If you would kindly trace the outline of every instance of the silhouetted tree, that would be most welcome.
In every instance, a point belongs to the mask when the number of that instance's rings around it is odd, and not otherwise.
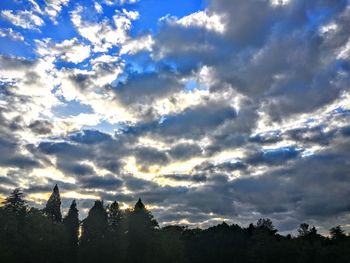
[[[305,223],[304,223],[300,224],[300,225],[297,231],[298,231],[299,235],[299,237],[304,237],[310,234],[310,231],[309,224]]]
[[[125,263],[225,263],[307,263],[311,262],[324,263],[350,263],[350,237],[346,235],[340,226],[333,227],[328,238],[317,233],[316,227],[311,227],[305,223],[300,225],[298,237],[284,236],[278,234],[270,219],[259,219],[257,223],[244,228],[234,224],[230,225],[225,222],[205,229],[196,228],[192,229],[181,226],[168,226],[160,229],[156,221],[139,198],[133,209],[120,210],[117,202],[112,203],[105,208],[102,201],[96,201],[81,226],[81,235],[79,240],[79,224],[77,204],[73,200],[69,210],[62,222],[54,220],[53,211],[60,211],[53,209],[48,209],[51,213],[28,206],[20,190],[16,188],[5,200],[0,207],[0,262],[9,263],[108,263],[112,262]],[[58,188],[54,191],[48,202],[47,208],[59,207],[60,202]]]
[[[329,246],[330,253],[329,257],[333,258],[335,263],[350,262],[350,241],[349,237],[347,237],[343,229],[338,225],[338,226],[334,227],[330,229],[331,241],[331,246]]]
[[[344,230],[343,231],[340,225],[337,226],[332,228],[331,227],[330,232],[331,237],[333,240],[337,240],[344,239],[346,236]]]
[[[95,201],[94,205],[90,210],[86,219],[83,220],[82,227],[82,235],[81,239],[82,243],[85,242],[90,242],[94,240],[100,239],[104,237],[108,224],[107,218],[107,214],[103,206],[103,202],[98,200],[96,201]]]
[[[259,229],[265,230],[272,234],[274,234],[278,231],[274,228],[272,221],[268,218],[264,219],[265,218],[260,218],[257,222],[256,228],[257,227]]]
[[[108,219],[108,229],[106,237],[108,241],[107,248],[107,257],[112,258],[116,261],[121,261],[124,255],[125,258],[126,252],[126,248],[125,233],[127,230],[125,226],[122,221],[124,213],[119,209],[119,204],[115,201],[111,204],[106,206],[107,215]]]
[[[129,243],[128,252],[128,261],[133,263],[144,262],[153,262],[156,257],[156,249],[154,236],[154,232],[158,225],[157,221],[154,219],[152,214],[147,210],[145,206],[139,197],[138,203],[136,203],[132,212],[130,213],[128,223],[128,245]]]
[[[162,262],[173,263],[183,262],[185,258],[185,250],[184,243],[182,239],[182,235],[185,227],[177,226],[168,226],[163,228],[158,232],[157,241],[157,256],[158,262]]]
[[[43,211],[53,222],[60,222],[62,221],[61,208],[61,202],[59,190],[58,186],[56,184],[50,197]]]
[[[73,200],[66,216],[64,217],[63,222],[69,236],[70,256],[71,262],[75,262],[77,257],[78,240],[79,230],[79,223],[80,225],[79,219],[79,215],[77,207],[76,202],[77,201]]]
[[[58,223],[53,225],[51,220],[38,209],[28,207],[22,193],[16,188],[6,200],[5,198],[4,206],[0,208],[0,262],[4,262],[8,263],[15,262],[38,263],[62,263],[67,261],[66,257],[68,249],[67,236],[62,224]]]
[[[114,201],[113,203],[107,206],[108,222],[109,226],[115,231],[121,219],[122,215],[122,213],[120,209],[119,210],[119,206],[118,202]]]
[[[16,188],[10,195],[11,196],[7,197],[3,203],[5,209],[19,216],[19,215],[23,215],[25,214],[27,210],[27,206],[26,202],[23,197],[23,193],[19,190],[21,189]]]
[[[79,260],[81,262],[107,262],[106,254],[107,244],[106,234],[108,226],[108,220],[107,213],[103,205],[103,201],[97,200],[94,205],[90,210],[87,217],[83,220],[82,225],[82,233],[80,241],[81,242]]]

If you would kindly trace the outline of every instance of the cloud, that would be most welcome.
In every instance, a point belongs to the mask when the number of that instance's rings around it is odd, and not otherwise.
[[[170,23],[174,23],[185,27],[195,27],[204,28],[209,31],[213,31],[218,33],[222,33],[225,31],[225,27],[226,25],[221,21],[221,17],[217,14],[208,14],[207,12],[203,11],[198,11],[187,16],[183,17],[180,19],[166,17],[161,20],[169,20],[166,22]]]
[[[102,13],[103,11],[103,7],[97,2],[95,2],[94,5],[95,9],[97,13]]]
[[[152,108],[150,109],[149,106],[152,106],[154,101],[161,98],[164,98],[170,95],[175,91],[178,91],[182,89],[182,85],[178,82],[177,78],[173,75],[171,71],[167,70],[155,72],[147,72],[139,74],[130,74],[127,80],[123,83],[118,83],[115,92],[116,98],[123,104],[128,107],[133,106],[138,107],[137,111],[142,113],[144,111],[147,115],[147,110],[153,110]]]
[[[108,176],[98,177],[97,176],[91,177],[83,177],[81,180],[82,187],[86,188],[95,189],[109,189],[115,191],[123,185],[123,181],[111,175]]]
[[[154,43],[154,41],[151,35],[147,35],[139,38],[137,38],[126,41],[126,43],[122,45],[122,47],[120,51],[120,54],[129,54],[134,55],[139,52],[144,51],[152,51],[152,47]]]
[[[64,6],[68,5],[69,1],[70,0],[46,0],[45,2],[46,4],[45,9],[44,9],[46,14],[56,23],[58,22],[55,20],[57,16],[61,11],[63,7]]]
[[[53,43],[52,39],[47,39],[43,41],[37,41],[38,46],[37,49],[37,53],[41,56],[57,56],[58,58],[68,62],[77,63],[82,62],[90,56],[90,47],[79,42],[77,38],[74,38],[69,40],[65,40],[60,43]]]
[[[167,156],[166,153],[160,151],[154,148],[148,147],[138,147],[140,148],[136,148],[134,153],[138,164],[143,165],[162,165],[166,164],[169,161]]]
[[[237,114],[234,108],[214,104],[214,105],[199,106],[199,107],[187,109],[180,113],[172,116],[168,116],[166,120],[159,125],[156,131],[156,133],[166,137],[177,137],[198,139],[202,136],[206,134],[211,133],[213,129],[222,124],[226,121],[231,120],[236,118]]]
[[[40,163],[36,160],[33,159],[31,155],[22,150],[21,147],[20,138],[14,133],[18,129],[22,129],[18,125],[18,119],[15,118],[11,120],[5,117],[6,112],[1,107],[0,112],[0,121],[1,125],[0,132],[1,137],[0,142],[1,148],[2,150],[0,154],[0,165],[3,167],[10,167],[24,169],[31,169],[40,166]]]
[[[0,29],[0,37],[7,37],[15,41],[22,41],[23,43],[24,39],[24,38],[22,34],[13,30],[12,28],[8,28],[4,29]]]
[[[31,11],[26,10],[22,10],[15,12],[11,10],[2,10],[1,13],[4,18],[8,20],[16,26],[21,27],[25,29],[37,29],[43,25],[44,23],[43,19],[38,16]]]
[[[173,159],[178,160],[186,160],[191,158],[192,157],[199,156],[202,154],[202,150],[199,146],[195,144],[185,143],[181,143],[176,145],[169,150],[169,154]]]
[[[132,4],[136,3],[140,0],[104,0],[104,3],[107,5],[117,5]]]
[[[53,126],[49,121],[45,120],[37,120],[33,122],[28,126],[34,133],[41,134],[50,134],[53,127]]]
[[[348,155],[343,151],[348,143],[346,142],[344,146],[339,147],[338,143],[332,146],[333,150],[328,149],[316,155],[300,159],[293,164],[258,177],[239,179],[233,182],[233,186],[237,200],[244,203],[248,206],[253,205],[261,214],[271,214],[288,213],[294,216],[298,221],[303,220],[316,220],[326,217],[335,217],[340,218],[349,211],[349,205],[346,201],[349,193],[346,188],[348,183],[347,174],[347,164],[341,160]],[[321,220],[317,222],[326,228],[330,228],[330,222]],[[294,227],[289,225],[290,229]]]
[[[44,59],[40,59],[35,61],[17,57],[5,56],[0,56],[0,68],[1,70],[0,77],[5,86],[6,90],[9,92],[9,96],[1,98],[6,101],[13,99],[12,103],[8,104],[9,109],[13,110],[18,114],[22,114],[22,117],[26,116],[26,121],[30,121],[33,119],[38,119],[39,115],[48,116],[52,113],[50,111],[52,106],[56,105],[60,102],[51,91],[54,87],[55,80],[53,75],[55,71],[52,61]]]
[[[294,148],[295,147],[281,147],[283,148],[271,149],[260,152],[255,152],[250,155],[247,159],[248,164],[254,164],[265,163],[271,165],[280,165],[289,160],[294,159],[298,157],[302,151],[302,150]]]
[[[94,52],[102,52],[106,51],[116,45],[120,45],[126,42],[129,38],[128,33],[131,28],[131,21],[138,19],[138,12],[128,11],[124,9],[121,11],[116,10],[116,14],[113,16],[112,21],[105,19],[101,21],[97,22],[85,20],[84,18],[88,16],[86,14],[87,10],[80,6],[79,5],[76,9],[71,12],[71,18],[72,22],[79,33],[83,37],[91,42],[94,46]]]
[[[156,40],[154,49],[157,56],[174,61],[179,71],[186,72],[197,69],[199,65],[206,65],[212,67],[215,79],[220,80],[212,89],[221,89],[229,86],[240,93],[253,99],[257,105],[261,105],[261,110],[267,113],[273,121],[279,121],[289,115],[304,112],[310,112],[335,100],[345,89],[349,74],[342,74],[334,55],[346,46],[348,33],[344,27],[347,22],[347,9],[344,1],[338,4],[327,2],[326,7],[335,19],[331,22],[336,24],[338,29],[333,32],[331,37],[327,34],[319,34],[319,28],[331,21],[317,12],[317,3],[304,5],[298,1],[276,8],[270,5],[268,1],[255,1],[251,2],[237,1],[214,1],[208,8],[207,13],[214,13],[221,16],[225,25],[230,25],[223,34],[211,34],[190,25],[179,27],[173,23],[163,26]],[[313,27],[313,23],[307,16],[306,9],[321,20]]]

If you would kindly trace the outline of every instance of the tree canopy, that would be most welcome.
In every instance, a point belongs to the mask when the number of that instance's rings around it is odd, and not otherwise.
[[[114,262],[127,263],[165,263],[214,263],[239,262],[237,263],[291,262],[295,263],[324,262],[346,263],[350,262],[350,237],[339,225],[330,229],[329,236],[322,236],[317,232],[317,228],[306,223],[300,224],[297,237],[280,235],[270,219],[262,218],[255,223],[249,223],[247,228],[234,224],[230,225],[225,222],[205,229],[192,228],[172,224],[161,228],[140,197],[132,209],[121,210],[117,201],[105,205],[102,200],[96,200],[85,219],[80,222],[77,202],[73,199],[68,211],[62,221],[61,202],[58,186],[56,185],[44,209],[41,210],[28,205],[20,189],[15,189],[5,200],[0,208],[0,262],[13,263],[21,262],[50,263],[94,263]]]

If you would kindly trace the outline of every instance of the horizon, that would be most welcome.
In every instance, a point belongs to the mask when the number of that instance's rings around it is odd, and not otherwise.
[[[59,185],[62,201],[62,210],[66,213],[73,198],[77,200],[82,219],[95,200],[117,201],[124,209],[140,197],[148,206],[161,225],[182,223],[205,228],[223,222],[245,226],[262,218],[270,218],[280,233],[294,233],[299,225],[304,222],[316,226],[320,233],[327,233],[332,226],[341,225],[348,234],[350,227],[350,0],[251,0],[100,0],[75,1],[65,0],[2,0],[0,4],[0,202],[15,188],[21,188],[31,206],[44,207],[54,184]]]
[[[126,216],[134,211],[135,211],[137,205],[141,202],[141,206],[145,208],[145,211],[149,212],[153,219],[152,208],[153,207],[148,205],[143,202],[140,196],[137,201],[131,202],[126,207],[120,207],[118,201],[112,201],[106,204],[103,199],[98,199],[93,202],[92,206],[88,209],[88,213],[83,212],[83,215],[86,214],[84,218],[81,217],[81,214],[79,209],[79,205],[76,201],[76,199],[72,199],[71,206],[73,202],[77,212],[77,218],[79,221],[80,230],[84,222],[86,218],[87,219],[92,208],[99,202],[103,205],[102,206],[107,214],[112,204],[117,203],[118,211]],[[194,230],[196,229],[205,230],[226,224],[228,226],[237,226],[242,229],[248,229],[252,226],[259,229],[259,221],[267,221],[272,220],[269,218],[260,218],[255,222],[246,222],[246,225],[241,225],[234,222],[228,223],[225,221],[219,222],[216,224],[206,225],[205,222],[200,222],[197,224],[190,224],[187,222],[180,222],[173,224],[163,224],[157,221],[157,218],[154,218],[158,225],[156,228],[161,229],[165,229],[169,227],[180,227],[184,230]],[[304,222],[300,223],[297,228],[290,232],[282,232],[274,226],[272,221],[270,221],[272,229],[274,234],[280,235],[286,237],[290,236],[292,238],[300,238],[299,228],[304,224],[307,224],[310,229],[315,228],[317,232],[316,233],[326,238],[330,238],[332,229],[336,227],[343,227],[340,225],[336,225],[329,229],[328,228],[328,232],[318,232],[319,229],[313,225],[311,226]],[[26,209],[28,214],[29,214],[32,208],[37,209],[43,216],[52,220],[46,210],[49,202],[50,202],[50,197],[46,202],[41,208],[39,207],[30,206],[25,197],[25,193],[22,193],[20,188],[16,188],[19,192],[19,193],[23,194],[22,198],[25,202]],[[62,213],[61,209],[59,209],[62,219],[55,222],[58,224],[64,222],[65,218],[69,216],[68,210]],[[61,201],[60,199],[59,186],[56,184],[49,196],[52,196],[56,190],[59,198],[59,202]],[[0,201],[0,208],[5,208],[6,199]],[[350,237],[350,233],[343,232],[344,235]],[[78,238],[81,234],[79,229],[79,233]],[[15,192],[13,191],[11,195]]]

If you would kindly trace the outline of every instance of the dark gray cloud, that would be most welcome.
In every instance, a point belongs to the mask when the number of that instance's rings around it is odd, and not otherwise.
[[[160,69],[159,71],[155,72],[139,74],[139,73],[130,74],[127,80],[123,83],[119,83],[116,88],[116,93],[119,99],[125,104],[129,106],[133,104],[140,104],[144,106],[152,102],[156,99],[163,98],[173,93],[182,89],[182,86],[176,76],[175,72],[165,69]]]
[[[14,120],[9,120],[5,118],[2,111],[0,109],[0,149],[1,147],[0,156],[0,165],[7,167],[18,167],[22,169],[29,169],[40,166],[40,163],[32,158],[32,156],[28,155],[24,155],[21,150],[21,146],[19,138],[15,135],[14,131],[21,128],[16,123],[17,118],[12,119]]]
[[[175,137],[195,139],[199,139],[206,134],[211,133],[220,125],[227,121],[235,119],[237,117],[237,113],[235,109],[231,107],[213,104],[214,105],[208,104],[210,105],[195,107],[197,108],[190,108],[185,110],[179,114],[171,116],[169,116],[159,125],[155,131],[157,133],[163,137]]]
[[[330,217],[339,217],[349,212],[349,205],[348,198],[349,194],[348,187],[349,182],[348,173],[348,162],[344,161],[348,154],[343,150],[350,143],[342,141],[341,143],[346,145],[334,145],[333,150],[326,150],[312,156],[302,158],[290,165],[261,176],[249,178],[249,177],[236,180],[232,184],[235,198],[239,201],[253,206],[259,213],[272,215],[289,212],[299,220],[312,220]],[[318,222],[325,226],[329,223],[326,221]]]
[[[66,174],[72,174],[78,176],[95,175],[95,172],[91,166],[82,164],[78,164],[70,162],[65,159],[64,160],[60,160],[56,162],[56,167],[57,167]]]
[[[194,144],[186,143],[181,143],[183,144],[178,144],[173,147],[173,148],[169,150],[169,154],[173,159],[178,160],[186,160],[192,157],[199,156],[202,154],[202,150],[198,145]]]
[[[33,122],[28,126],[34,133],[41,134],[50,134],[53,127],[53,126],[49,121],[43,120],[37,120]]]
[[[160,151],[155,148],[149,147],[139,147],[135,149],[134,150],[134,154],[136,158],[137,162],[137,163],[142,164],[152,165],[153,164],[164,165],[168,163],[169,161],[168,155],[164,152]]]
[[[228,173],[234,171],[247,169],[247,164],[246,164],[241,161],[229,162],[225,162],[218,164],[216,164],[206,161],[198,165],[193,168],[193,172],[204,172],[210,174],[214,174],[220,172]]]
[[[119,179],[112,175],[107,175],[109,176],[85,176],[81,178],[79,182],[80,182],[82,188],[93,189],[105,189],[117,191],[123,184],[123,180]]]
[[[77,162],[87,161],[91,161],[100,167],[108,170],[113,173],[118,173],[121,165],[118,155],[123,151],[119,146],[116,140],[111,139],[111,140],[103,143],[94,145],[90,144],[75,144],[67,142],[43,142],[38,145],[37,152],[57,157],[57,166],[65,172],[75,175],[79,175],[94,174],[94,172],[90,166],[77,164]]]
[[[207,181],[207,176],[203,174],[195,174],[191,175],[187,174],[167,174],[169,175],[164,175],[160,176],[160,178],[164,178],[169,179],[176,181],[183,181],[197,182],[203,182]]]

